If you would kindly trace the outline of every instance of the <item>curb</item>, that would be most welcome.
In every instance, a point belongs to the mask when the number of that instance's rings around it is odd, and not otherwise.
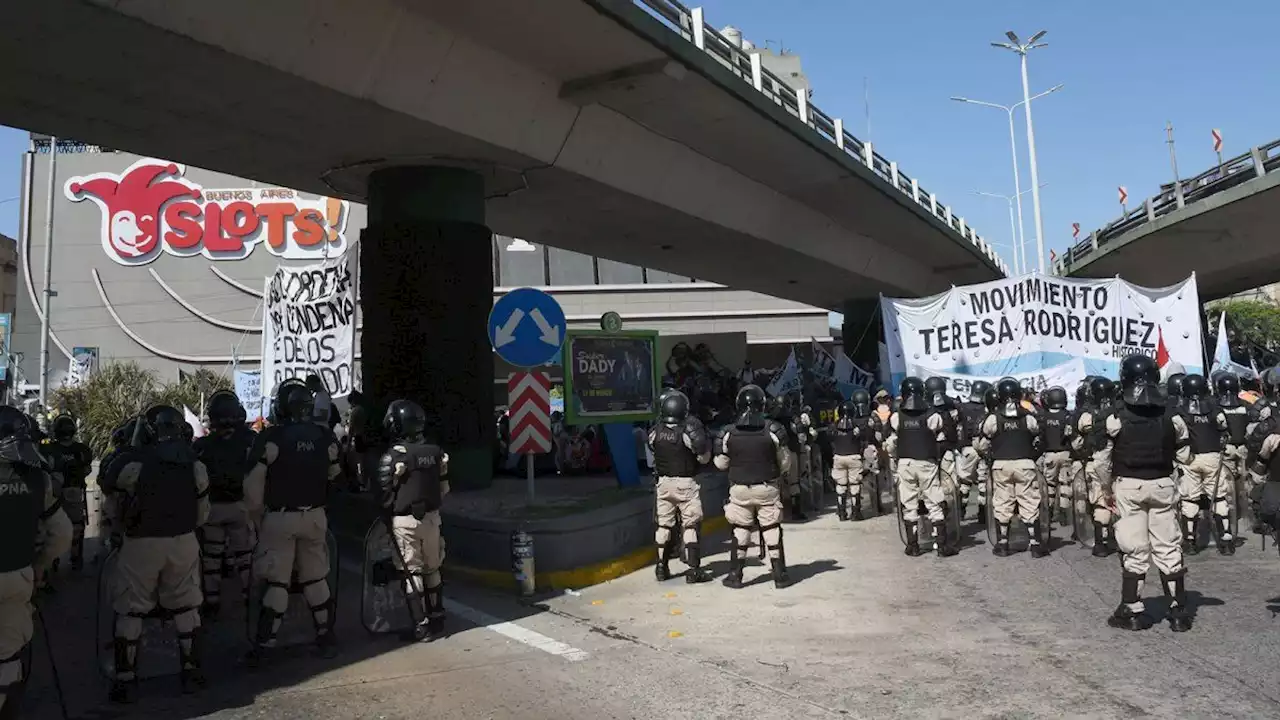
[[[624,576],[656,562],[656,550],[652,544],[647,544],[620,557],[586,566],[548,572],[535,572],[535,584],[538,590],[555,590],[578,589],[604,583]],[[519,586],[512,573],[474,568],[451,563],[446,559],[444,570],[457,574],[477,584],[496,589],[511,591],[519,590]],[[729,525],[723,516],[704,518],[702,525],[703,537],[727,529]]]

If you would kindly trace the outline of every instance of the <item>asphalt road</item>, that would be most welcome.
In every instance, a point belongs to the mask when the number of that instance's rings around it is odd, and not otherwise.
[[[96,674],[92,659],[92,578],[64,579],[57,594],[44,603],[72,717],[253,718],[519,718],[523,720],[631,718],[1042,718],[1253,718],[1280,717],[1280,554],[1260,551],[1254,537],[1230,559],[1212,552],[1192,558],[1188,583],[1199,612],[1192,632],[1174,636],[1163,622],[1142,634],[1113,630],[1104,621],[1118,601],[1119,567],[1116,558],[1094,560],[1083,547],[1063,546],[1047,559],[993,557],[975,525],[968,545],[956,558],[905,557],[891,517],[844,524],[827,515],[805,524],[785,526],[785,543],[797,585],[776,591],[757,560],[746,570],[747,588],[732,592],[716,582],[692,587],[678,578],[658,585],[650,568],[610,583],[525,604],[488,591],[449,585],[451,635],[431,644],[406,645],[387,637],[369,637],[356,623],[358,575],[344,576],[340,630],[343,653],[329,662],[294,651],[267,670],[250,673],[235,663],[245,644],[234,618],[220,622],[208,662],[211,687],[197,697],[180,696],[173,677],[145,681],[142,702],[125,714],[104,704],[106,682]],[[59,717],[42,644],[37,647],[30,717]],[[709,562],[718,577],[724,573],[726,545],[718,541]],[[1148,608],[1158,615],[1165,605],[1157,598]],[[1147,598],[1160,595],[1153,575]]]

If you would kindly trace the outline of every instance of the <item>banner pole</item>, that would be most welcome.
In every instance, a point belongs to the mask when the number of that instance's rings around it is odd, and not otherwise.
[[[358,337],[360,330],[361,309],[362,295],[360,285],[360,271],[361,241],[356,241],[353,248],[354,254],[351,260],[352,295],[354,302],[354,309],[352,317],[351,355],[352,369],[352,388],[355,389],[355,367],[359,352],[360,344]]]

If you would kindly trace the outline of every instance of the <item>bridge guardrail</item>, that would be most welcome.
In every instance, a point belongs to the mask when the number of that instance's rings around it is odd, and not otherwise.
[[[1227,160],[1194,177],[1162,186],[1159,193],[1146,199],[1138,206],[1097,230],[1064,252],[1054,263],[1054,274],[1067,275],[1076,267],[1090,260],[1109,244],[1124,235],[1165,215],[1275,170],[1280,170],[1280,138],[1267,144],[1252,148],[1249,152]]]
[[[960,217],[921,186],[918,180],[907,175],[896,164],[875,151],[871,142],[861,140],[844,129],[841,120],[830,116],[809,102],[809,92],[794,90],[783,79],[762,66],[760,54],[741,49],[705,22],[702,8],[688,8],[675,0],[632,0],[635,4],[711,57],[764,95],[810,127],[820,136],[865,166],[892,188],[905,195],[945,223],[962,238],[977,248],[1007,276],[1010,270],[995,250]]]

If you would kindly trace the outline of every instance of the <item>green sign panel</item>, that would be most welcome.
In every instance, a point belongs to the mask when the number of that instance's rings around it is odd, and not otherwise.
[[[566,332],[562,353],[562,365],[564,373],[566,423],[572,425],[595,423],[648,421],[655,417],[660,383],[657,362],[657,346],[658,332],[640,330],[612,332],[571,329]]]

